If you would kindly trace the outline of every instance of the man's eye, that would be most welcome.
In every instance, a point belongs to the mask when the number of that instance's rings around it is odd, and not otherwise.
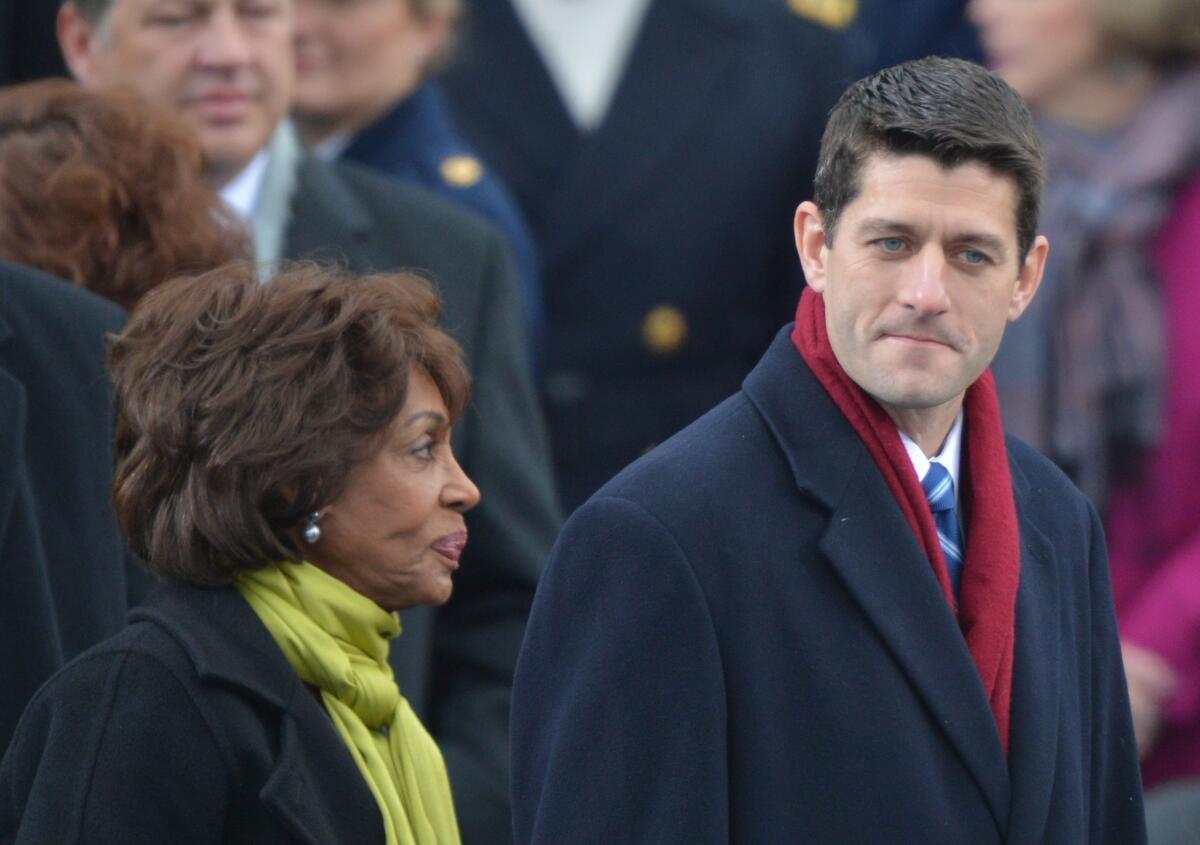
[[[150,18],[150,24],[157,27],[166,28],[178,28],[186,25],[189,21],[189,16],[181,13],[173,13],[171,14],[159,14]]]
[[[884,238],[877,241],[878,245],[886,252],[891,253],[896,253],[901,251],[904,247],[904,241],[900,238]]]
[[[977,250],[965,250],[962,254],[962,258],[965,263],[973,265],[981,265],[988,262],[988,256],[984,253]]]
[[[253,3],[242,6],[242,14],[247,17],[254,19],[265,19],[275,16],[279,10],[278,4],[270,3]]]

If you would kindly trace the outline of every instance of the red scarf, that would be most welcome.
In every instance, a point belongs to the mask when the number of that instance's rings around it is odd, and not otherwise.
[[[792,340],[807,364],[864,442],[932,565],[943,592],[956,616],[986,691],[1004,749],[1008,749],[1015,629],[1015,610],[1020,568],[1020,542],[1010,473],[994,380],[988,370],[966,392],[964,404],[966,480],[961,498],[967,515],[966,556],[960,591],[962,604],[957,608],[930,507],[902,443],[896,425],[877,402],[850,379],[836,359],[828,338],[823,297],[806,288],[799,302]]]

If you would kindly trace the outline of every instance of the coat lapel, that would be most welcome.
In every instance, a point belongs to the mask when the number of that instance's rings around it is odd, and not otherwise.
[[[743,385],[778,440],[791,465],[799,487],[827,505],[831,512],[821,549],[895,659],[899,667],[977,783],[1001,831],[1008,826],[1010,793],[1008,768],[984,688],[958,625],[942,594],[931,567],[867,449],[792,346],[789,326],[779,335],[763,360]]]
[[[1053,547],[1024,510],[1027,500],[1028,482],[1020,468],[1010,460],[1019,516],[1022,557],[1017,606],[1010,749],[1012,796],[1008,841],[1014,843],[1040,841],[1047,817],[1055,776],[1059,718],[1059,679],[1057,672],[1061,642],[1059,627],[1058,588]]]
[[[366,812],[359,814],[346,812],[348,806],[375,807],[375,801],[352,759],[331,729],[330,721],[306,690],[302,690],[283,722],[276,765],[259,794],[260,799],[300,841],[314,845],[333,842],[381,842],[384,838],[381,814]],[[314,776],[320,783],[310,782]],[[348,800],[347,796],[358,793]]]
[[[705,130],[705,119],[713,109],[712,96],[721,80],[728,76],[739,49],[739,35],[746,26],[740,5],[720,0],[657,0],[651,4],[605,121],[592,135],[584,136],[547,209],[545,219],[554,223],[546,228],[542,247],[547,266],[557,262],[598,227],[611,220],[615,206],[654,186],[651,177],[671,155],[687,155],[686,141]]]
[[[463,44],[442,84],[456,102],[459,122],[469,128],[472,123],[484,124],[487,130],[475,135],[482,152],[508,151],[490,163],[504,173],[505,180],[518,194],[530,220],[540,219],[548,188],[557,181],[565,158],[575,150],[581,138],[543,61],[508,0],[483,0],[470,4],[462,35]]]
[[[304,156],[299,165],[297,186],[292,199],[283,255],[287,258],[310,258],[345,263],[352,271],[363,272],[366,268],[357,266],[353,260],[369,238],[372,219],[370,213],[337,176],[335,166],[326,164],[310,156]]]
[[[235,588],[202,589],[169,582],[157,590],[146,604],[131,611],[129,621],[147,620],[163,626],[186,650],[201,680],[214,686],[235,689],[280,712],[280,745],[258,797],[300,841],[317,845],[330,842],[383,842],[382,820],[373,797],[325,711],[293,670],[263,624]]]

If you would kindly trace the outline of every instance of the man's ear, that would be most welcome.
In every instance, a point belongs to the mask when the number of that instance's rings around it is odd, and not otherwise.
[[[825,270],[828,249],[823,217],[818,207],[812,201],[805,201],[797,208],[794,219],[794,236],[801,264],[809,287],[819,293],[823,292],[826,277]]]
[[[1020,317],[1031,302],[1041,283],[1049,250],[1049,243],[1047,237],[1038,235],[1027,253],[1021,267],[1008,310],[1008,321],[1013,321]]]
[[[94,57],[97,49],[98,26],[88,21],[73,2],[67,2],[60,7],[56,21],[56,32],[61,52],[73,77],[85,87],[91,87],[98,83]]]

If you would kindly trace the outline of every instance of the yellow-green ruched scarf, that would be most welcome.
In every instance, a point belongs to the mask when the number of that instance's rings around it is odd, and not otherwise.
[[[236,586],[255,611],[303,682],[319,688],[325,707],[378,804],[382,814],[388,845],[457,845],[460,841],[447,773],[441,753],[397,687],[387,659],[390,638],[400,634],[400,619],[312,564],[277,563],[239,576]]]

